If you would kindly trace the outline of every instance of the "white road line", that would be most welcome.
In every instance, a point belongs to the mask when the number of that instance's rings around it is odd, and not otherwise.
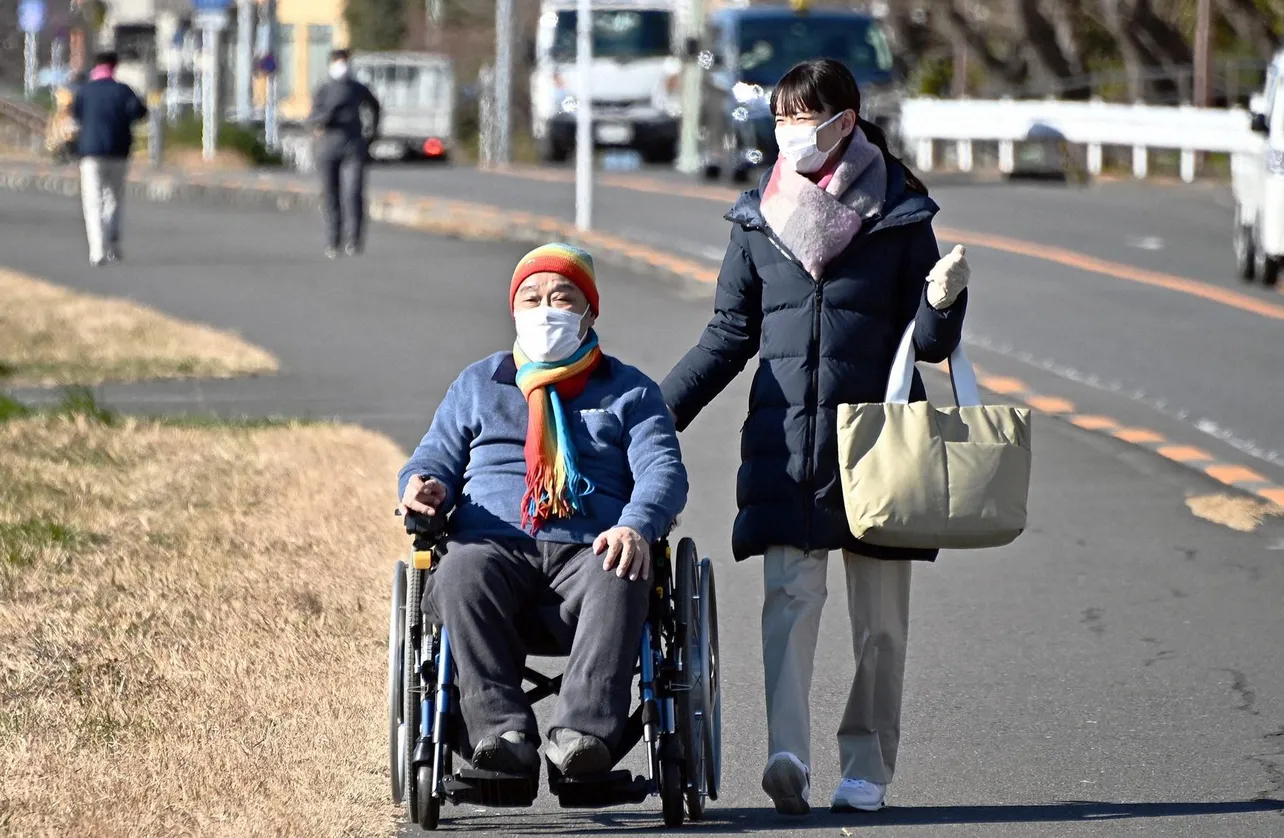
[[[1172,404],[1168,399],[1151,394],[1140,388],[1130,387],[1116,379],[1105,378],[1047,358],[1040,358],[1027,351],[1019,350],[1009,342],[994,339],[965,330],[965,343],[1053,375],[1059,378],[1106,393],[1123,397],[1228,445],[1244,454],[1278,467],[1284,467],[1284,453],[1267,447],[1238,433],[1215,420],[1200,416],[1195,411]]]

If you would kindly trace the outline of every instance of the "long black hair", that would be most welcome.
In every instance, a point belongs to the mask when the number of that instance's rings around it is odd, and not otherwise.
[[[879,126],[861,117],[861,94],[855,78],[845,65],[833,59],[816,59],[797,64],[784,75],[772,93],[770,104],[772,115],[852,111],[857,115],[858,126],[869,140],[881,150],[889,167],[897,164],[904,170],[908,187],[927,195],[927,188],[910,170],[908,166],[890,151],[885,133]]]

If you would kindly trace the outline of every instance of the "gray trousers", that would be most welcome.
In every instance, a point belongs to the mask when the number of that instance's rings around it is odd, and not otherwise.
[[[570,653],[549,730],[564,728],[600,737],[615,753],[630,709],[633,680],[650,594],[649,582],[624,579],[604,570],[590,546],[526,540],[449,541],[423,595],[422,608],[429,621],[445,626],[450,638],[461,712],[469,745],[465,754],[483,737],[514,731],[526,734],[531,742],[540,741],[535,716],[522,690],[522,672],[528,653],[549,653],[549,640],[562,653]]]
[[[837,736],[842,776],[886,785],[893,780],[900,740],[902,696],[909,623],[911,562],[877,560],[842,551],[855,670]],[[810,692],[822,609],[827,597],[828,552],[819,551],[804,552],[793,547],[768,547],[764,561],[764,599],[762,622],[769,755],[787,751],[810,765]]]
[[[364,242],[366,164],[364,148],[353,147],[339,154],[321,157],[317,162],[322,181],[322,208],[326,226],[327,245],[336,249],[346,242],[360,247]]]
[[[119,244],[124,198],[124,191],[128,168],[128,160],[102,157],[85,157],[80,161],[82,205],[91,260],[96,262],[104,259],[107,250],[115,250]]]

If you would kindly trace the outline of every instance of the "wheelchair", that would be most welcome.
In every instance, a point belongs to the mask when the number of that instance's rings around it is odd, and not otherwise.
[[[574,779],[562,776],[546,759],[549,787],[563,808],[597,808],[640,803],[655,795],[661,798],[664,823],[671,828],[704,818],[706,802],[718,799],[721,776],[721,712],[716,591],[712,562],[698,558],[694,541],[683,537],[673,551],[667,537],[652,544],[651,597],[636,668],[638,704],[629,717],[616,757],[617,763],[641,744],[646,750],[646,776],[618,769],[600,776]],[[449,629],[428,624],[421,614],[420,596],[437,563],[436,545],[443,539],[444,521],[407,512],[403,522],[415,545],[409,562],[397,561],[393,577],[388,646],[389,759],[393,801],[405,806],[410,821],[429,831],[438,828],[443,803],[501,807],[530,807],[536,798],[539,778],[454,767],[460,725]],[[523,673],[530,703],[559,693],[562,677],[551,677],[527,666]],[[561,656],[565,652],[530,648],[532,656]]]

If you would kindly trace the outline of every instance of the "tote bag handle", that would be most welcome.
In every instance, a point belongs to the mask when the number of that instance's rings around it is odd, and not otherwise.
[[[885,399],[886,403],[908,404],[910,396],[915,368],[915,357],[914,336],[916,323],[911,321],[902,338],[889,377]],[[975,373],[961,341],[950,356],[948,364],[955,397],[955,404],[960,407],[978,406],[982,404]]]

